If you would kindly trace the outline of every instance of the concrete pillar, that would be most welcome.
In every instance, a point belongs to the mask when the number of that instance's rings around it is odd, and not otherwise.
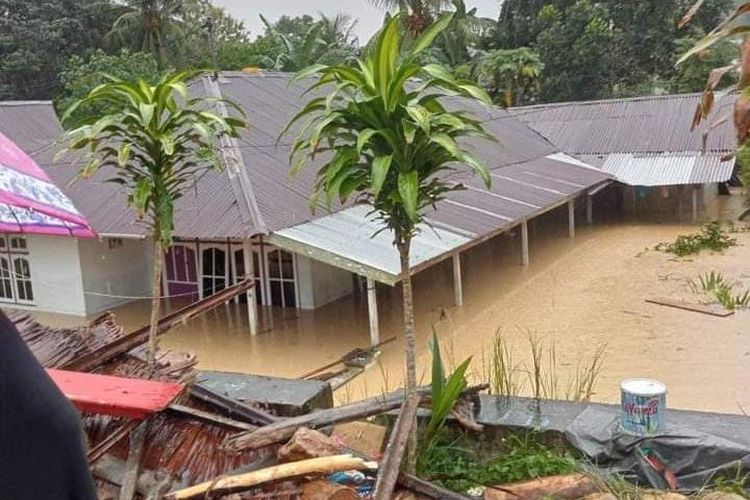
[[[529,242],[528,223],[525,219],[521,224],[521,235],[522,257],[522,266],[529,266]]]
[[[569,231],[569,238],[575,238],[575,200],[574,198],[568,201],[568,207]]]
[[[368,277],[367,280],[367,289],[368,309],[370,329],[371,346],[374,346],[380,343],[377,300],[376,287],[374,280]]]
[[[245,279],[253,279],[254,281],[254,286],[247,291],[247,300],[248,318],[251,335],[257,335],[258,331],[257,289],[259,282],[254,279],[254,263],[251,240],[243,240],[243,254],[245,274]]]
[[[694,224],[698,222],[699,202],[698,193],[699,195],[699,186],[693,186],[692,195],[692,219]]]
[[[591,195],[587,195],[586,198],[586,221],[588,225],[594,224],[593,223],[593,198]]]
[[[455,301],[455,305],[459,307],[463,307],[463,296],[462,283],[461,268],[460,253],[457,252],[452,255],[453,263],[454,293]]]

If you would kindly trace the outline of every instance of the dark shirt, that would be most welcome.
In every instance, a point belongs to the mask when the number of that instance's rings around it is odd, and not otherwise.
[[[12,322],[0,311],[0,500],[95,500],[96,496],[86,457],[80,419],[75,409],[50,378],[23,341]]]

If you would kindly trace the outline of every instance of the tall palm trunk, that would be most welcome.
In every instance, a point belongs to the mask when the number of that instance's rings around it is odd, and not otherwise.
[[[155,370],[155,358],[158,345],[158,334],[157,330],[160,317],[162,272],[164,258],[162,241],[157,230],[154,239],[154,266],[152,280],[152,294],[150,324],[148,341],[147,358],[147,367],[152,374]]]
[[[409,261],[411,240],[411,235],[404,237],[402,241],[397,244],[400,256],[401,277],[403,300],[404,320],[406,332],[406,367],[407,371],[406,390],[408,396],[416,393],[416,365],[415,340],[416,332],[414,314],[413,296]],[[414,473],[416,466],[417,434],[417,426],[412,423],[407,451],[407,472]]]

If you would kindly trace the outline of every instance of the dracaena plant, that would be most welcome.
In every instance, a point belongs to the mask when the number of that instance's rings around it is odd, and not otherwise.
[[[449,192],[463,187],[447,179],[446,174],[459,169],[468,169],[479,175],[489,187],[490,175],[484,163],[472,154],[463,139],[477,136],[491,139],[480,122],[465,111],[448,109],[443,102],[448,95],[488,104],[492,103],[486,92],[470,82],[455,79],[444,67],[435,64],[421,65],[418,57],[450,23],[451,15],[445,15],[405,48],[401,31],[402,20],[397,16],[387,21],[369,50],[357,61],[356,67],[337,65],[315,65],[297,75],[297,79],[312,80],[311,91],[322,91],[327,95],[312,98],[291,121],[287,128],[297,122],[303,123],[292,150],[290,161],[294,172],[300,171],[307,159],[318,156],[325,158],[317,173],[312,202],[315,207],[322,196],[329,203],[356,197],[369,203],[374,213],[392,233],[400,258],[406,338],[407,389],[412,392],[416,385],[415,330],[409,262],[411,242],[424,220],[424,213]]]
[[[165,76],[153,86],[142,80],[129,82],[114,78],[91,91],[88,96],[70,106],[62,118],[65,123],[81,106],[106,104],[113,112],[85,120],[84,124],[67,132],[65,137],[66,147],[63,151],[80,151],[83,155],[83,167],[77,177],[86,179],[103,169],[112,176],[107,180],[121,185],[126,191],[129,205],[135,209],[139,219],[148,225],[154,242],[153,287],[148,356],[149,365],[153,367],[157,343],[156,328],[159,317],[161,293],[161,277],[164,253],[172,244],[175,202],[196,180],[203,170],[222,168],[214,146],[221,136],[237,137],[239,129],[246,125],[240,118],[222,116],[211,111],[218,99],[189,97],[187,81],[201,75],[195,72],[180,72]]]

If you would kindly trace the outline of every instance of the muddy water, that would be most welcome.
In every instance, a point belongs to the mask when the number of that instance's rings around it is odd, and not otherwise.
[[[687,283],[701,273],[717,269],[750,287],[750,232],[735,234],[741,245],[720,254],[705,253],[686,260],[651,250],[655,244],[695,230],[692,226],[626,224],[579,227],[574,241],[567,238],[564,219],[531,226],[531,267],[520,267],[520,236],[507,234],[463,254],[465,306],[454,308],[451,262],[446,262],[415,276],[415,296],[419,351],[418,362],[422,378],[429,370],[428,340],[433,330],[437,331],[448,357],[455,362],[473,355],[473,377],[480,379],[493,337],[499,330],[512,347],[515,363],[529,363],[528,332],[556,344],[557,376],[562,387],[581,358],[590,355],[598,345],[606,345],[606,353],[594,400],[609,402],[619,401],[618,382],[625,377],[644,376],[660,379],[669,387],[669,406],[738,413],[741,405],[750,410],[750,313],[739,313],[726,319],[644,303],[651,296],[672,296],[698,301]],[[331,362],[355,347],[364,347],[370,341],[365,297],[351,296],[315,311],[262,310],[263,333],[255,337],[249,335],[244,307],[236,305],[222,306],[163,337],[162,344],[168,347],[197,353],[201,368],[240,371],[294,377]],[[398,288],[381,287],[378,292],[382,340],[397,335],[399,340],[386,346],[377,364],[337,393],[338,401],[352,400],[398,387],[403,381],[403,345],[400,294]],[[117,311],[119,320],[131,328],[147,321],[148,305],[131,304]]]

